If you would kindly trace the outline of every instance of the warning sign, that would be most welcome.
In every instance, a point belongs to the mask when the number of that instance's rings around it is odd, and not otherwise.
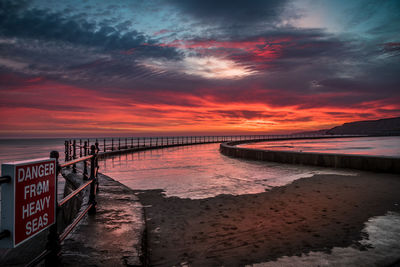
[[[14,247],[34,236],[54,223],[56,214],[56,164],[54,159],[41,159],[41,160],[18,162],[2,165],[2,175],[6,175],[4,171],[9,172],[13,169],[12,173],[7,174],[12,177],[12,181],[14,194],[13,199],[13,208],[7,210],[11,210],[13,219],[12,230],[13,245]],[[4,210],[2,208],[2,220]]]

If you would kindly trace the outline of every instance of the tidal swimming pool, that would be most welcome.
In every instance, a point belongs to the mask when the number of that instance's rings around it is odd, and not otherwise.
[[[238,147],[250,148],[268,150],[290,151],[301,152],[315,152],[322,153],[345,154],[370,155],[377,156],[400,157],[400,136],[390,136],[388,137],[364,137],[342,138],[314,139],[286,140],[250,143],[238,145]]]

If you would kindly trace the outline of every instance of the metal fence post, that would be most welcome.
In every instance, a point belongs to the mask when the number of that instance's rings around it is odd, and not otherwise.
[[[97,177],[98,169],[99,169],[98,158],[98,154],[100,151],[99,145],[97,141],[95,144],[95,156],[96,154],[95,160],[95,164],[96,170],[95,174],[96,180],[96,193],[97,193],[99,189],[99,185]]]
[[[74,138],[73,143],[73,159],[74,159],[78,158],[76,156],[76,141]],[[73,164],[73,173],[76,173],[77,169],[76,168],[76,164]]]
[[[104,137],[103,142],[103,147],[105,153],[106,151],[106,140]]]
[[[69,141],[65,140],[65,161],[69,161],[69,153],[68,142]]]
[[[68,145],[69,149],[69,160],[73,159],[72,158],[72,142],[73,141],[69,140],[69,147]]]
[[[111,141],[112,141],[111,147],[111,151],[114,151],[114,142],[113,137]]]
[[[61,250],[61,246],[60,242],[59,235],[57,228],[57,215],[59,211],[57,199],[56,197],[55,202],[56,210],[55,223],[49,228],[49,232],[46,247],[46,249],[50,252],[47,256],[45,260],[45,266],[57,266],[58,264],[58,256]],[[57,190],[58,179],[58,175],[61,169],[59,165],[58,158],[59,160],[59,155],[58,151],[53,151],[51,152],[50,153],[50,158],[55,158],[56,160],[56,181],[55,186]]]
[[[92,206],[89,211],[89,214],[95,214],[96,212],[96,194],[97,188],[96,190],[97,184],[97,176],[96,157],[97,159],[96,147],[97,146],[93,145],[91,147],[91,152],[90,154],[92,155],[91,162],[91,170],[90,179],[94,181],[90,184],[90,191],[89,200],[89,204],[92,204]]]
[[[83,179],[86,180],[88,179],[87,161],[85,161],[87,160],[83,161]],[[84,141],[84,156],[87,156],[87,141]]]

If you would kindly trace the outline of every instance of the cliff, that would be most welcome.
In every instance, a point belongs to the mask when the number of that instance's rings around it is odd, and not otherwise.
[[[397,118],[392,118],[375,120],[365,121],[361,121],[346,123],[341,126],[335,127],[326,131],[327,134],[354,134],[377,135],[400,135],[400,117],[395,117]]]

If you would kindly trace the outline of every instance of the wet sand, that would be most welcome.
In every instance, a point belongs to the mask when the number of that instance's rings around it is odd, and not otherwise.
[[[290,256],[319,251],[328,252],[334,247],[354,247],[361,250],[369,249],[358,242],[366,235],[362,230],[366,221],[371,217],[384,215],[389,211],[400,212],[400,177],[396,175],[361,172],[356,176],[330,175],[316,175],[310,178],[300,179],[286,186],[274,188],[264,193],[238,196],[222,195],[212,198],[191,200],[164,196],[161,190],[141,191],[139,195],[140,200],[145,207],[147,230],[147,255],[151,266],[171,266],[176,265],[205,266],[238,266],[275,260],[283,256]]]

